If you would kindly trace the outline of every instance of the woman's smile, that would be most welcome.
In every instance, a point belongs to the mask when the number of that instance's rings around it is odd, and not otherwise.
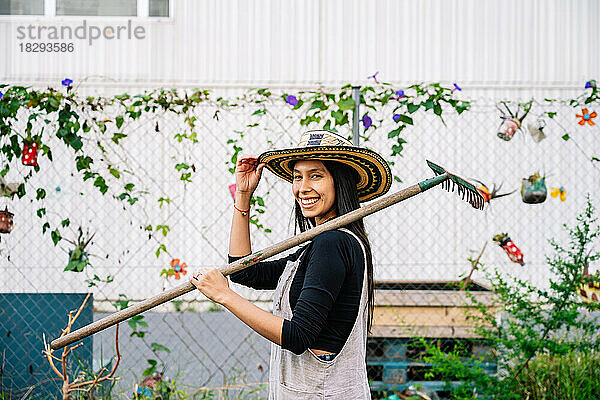
[[[301,206],[304,208],[310,208],[320,199],[318,198],[301,198],[300,201]]]

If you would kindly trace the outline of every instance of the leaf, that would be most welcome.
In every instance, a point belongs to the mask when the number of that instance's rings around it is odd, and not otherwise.
[[[76,165],[77,171],[80,171],[85,169],[89,169],[92,163],[93,163],[93,159],[91,157],[87,156],[77,156],[76,159]]]
[[[42,227],[43,233],[44,235],[46,231],[46,230],[51,228],[50,224],[47,222],[45,223],[44,223]]]
[[[103,194],[105,194],[107,192],[108,188],[107,183],[106,185],[105,179],[101,176],[97,176],[95,180],[93,185],[99,188],[100,192]]]
[[[46,197],[46,191],[42,188],[38,188],[37,191],[36,199],[38,200],[43,199]]]
[[[440,104],[438,103],[436,103],[433,108],[435,114],[439,116],[442,114],[442,108]]]
[[[164,244],[160,244],[158,248],[155,253],[157,258],[160,256],[160,252],[161,250],[166,253],[167,251],[166,246]]]
[[[350,97],[346,97],[341,99],[340,100],[337,104],[340,110],[345,111],[354,109],[355,104],[354,100]]]
[[[157,363],[157,361],[155,360],[150,360],[149,358],[148,362],[151,366],[143,371],[143,376],[147,376],[152,375],[155,371]]]
[[[399,137],[398,138],[398,144],[392,146],[392,156],[400,155],[403,149],[403,144],[408,142]]]
[[[120,174],[119,171],[113,168],[109,167],[108,169],[111,175],[113,175],[116,179],[120,178]]]
[[[259,206],[264,207],[265,205],[264,201],[262,197],[258,197],[257,195],[256,200]]]
[[[112,137],[111,140],[116,144],[118,144],[120,140],[126,137],[127,137],[127,135],[122,133],[116,132],[114,132]]]
[[[569,140],[570,136],[568,134],[564,134],[561,138],[566,141]]]
[[[406,126],[407,125],[402,125],[395,129],[393,130],[388,133],[388,138],[393,138],[399,135]]]
[[[39,218],[43,218],[41,217],[46,214],[46,210],[45,208],[41,208],[39,209],[38,209],[36,213]]]
[[[170,232],[170,230],[169,226],[165,225],[157,225],[155,229],[155,231],[157,231],[161,230],[163,235],[163,236],[167,236],[168,232]]]
[[[58,242],[62,239],[60,232],[56,229],[51,232],[51,237],[54,244],[56,246]]]
[[[116,120],[116,125],[119,130],[123,124],[124,120],[123,116],[118,116],[114,119]]]
[[[413,119],[410,117],[406,115],[402,114],[399,119],[400,121],[410,125],[413,125]]]
[[[168,353],[172,352],[170,350],[170,349],[163,345],[156,343],[151,343],[151,346],[154,351],[164,351]]]
[[[62,228],[63,227],[68,227],[70,225],[70,221],[69,218],[67,218],[61,221]]]
[[[162,208],[164,202],[167,202],[165,203],[170,204],[170,200],[171,199],[167,198],[160,197],[158,200],[159,204],[159,208]]]
[[[127,191],[132,191],[132,189],[133,189],[135,185],[133,183],[129,183],[125,185],[124,188]]]
[[[407,105],[407,111],[412,114],[413,113],[417,111],[420,107],[420,104],[414,104],[410,103],[408,104]]]

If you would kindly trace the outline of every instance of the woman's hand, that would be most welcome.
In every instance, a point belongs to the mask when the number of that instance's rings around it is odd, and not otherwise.
[[[209,267],[205,267],[197,271],[190,280],[191,283],[203,293],[206,297],[215,302],[221,304],[225,301],[227,295],[231,293],[231,289],[229,287],[227,278],[217,269]]]
[[[242,156],[237,162],[235,173],[236,181],[236,190],[242,194],[252,195],[260,180],[263,168],[266,164],[262,163],[258,165],[258,157],[251,155],[247,156]]]

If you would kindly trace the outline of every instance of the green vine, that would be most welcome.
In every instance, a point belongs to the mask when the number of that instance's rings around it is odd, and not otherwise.
[[[115,155],[114,146],[123,146],[129,139],[127,124],[145,117],[155,117],[154,133],[163,134],[157,115],[171,114],[183,118],[185,129],[170,133],[177,143],[198,144],[197,118],[194,114],[195,108],[206,104],[214,109],[213,119],[219,120],[223,115],[241,108],[250,118],[246,124],[233,131],[234,136],[224,140],[231,149],[228,170],[233,175],[238,156],[243,150],[244,137],[263,125],[263,118],[271,113],[271,106],[279,101],[288,106],[297,116],[301,126],[315,125],[329,130],[350,132],[355,105],[352,85],[346,85],[338,89],[326,90],[322,88],[294,93],[283,93],[280,98],[267,89],[250,89],[237,98],[212,97],[208,90],[181,91],[161,89],[135,95],[126,93],[109,97],[79,97],[70,85],[64,90],[49,88],[45,90],[0,84],[0,152],[3,156],[0,167],[0,178],[5,178],[21,156],[26,144],[36,143],[40,157],[52,162],[56,137],[73,154],[73,165],[82,180],[103,195],[109,195],[123,203],[123,207],[133,207],[143,196],[157,195],[137,186],[135,172],[111,162]],[[454,88],[445,87],[438,83],[416,84],[400,89],[388,83],[377,83],[359,88],[360,100],[361,139],[366,142],[374,135],[385,134],[390,144],[390,158],[401,156],[407,141],[403,132],[424,115],[420,111],[438,116],[445,125],[443,115],[450,109],[460,115],[471,108],[471,101],[456,99],[453,92],[461,90],[455,83]],[[12,192],[2,182],[4,195],[22,198],[29,192],[34,193],[37,201],[43,203],[47,195],[45,188],[30,185],[30,178],[41,171],[38,164],[23,173],[18,173],[19,181],[11,184]],[[50,219],[42,203],[36,213],[42,224],[42,232],[49,235],[54,245],[62,241],[65,217],[56,216]],[[584,93],[565,102],[573,108],[600,103],[600,97],[595,81],[589,81]],[[169,252],[162,241],[172,229],[167,224],[147,224],[145,230],[157,243],[156,256]],[[185,159],[174,161],[173,167],[184,185],[193,182],[197,169],[192,161]],[[260,216],[265,212],[268,194],[252,198],[253,212],[250,221],[258,230],[271,231],[260,222]],[[159,208],[173,200],[163,194],[157,194]],[[546,111],[546,115],[550,118],[556,117],[557,111]],[[592,156],[592,163],[599,160],[599,156]],[[551,104],[559,100],[544,99]]]

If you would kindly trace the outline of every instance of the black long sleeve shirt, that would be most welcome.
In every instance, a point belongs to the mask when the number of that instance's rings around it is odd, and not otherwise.
[[[310,244],[287,256],[278,260],[261,262],[230,275],[232,281],[257,289],[274,289],[288,261],[296,261],[301,255],[301,260],[291,285],[289,299],[293,315],[291,320],[284,320],[282,331],[282,348],[287,349],[297,354],[302,354],[307,348],[312,348],[339,353],[348,337],[358,314],[364,274],[364,256],[360,245],[356,238],[345,232],[337,230],[323,232],[315,237]],[[229,263],[242,257],[230,257]]]

